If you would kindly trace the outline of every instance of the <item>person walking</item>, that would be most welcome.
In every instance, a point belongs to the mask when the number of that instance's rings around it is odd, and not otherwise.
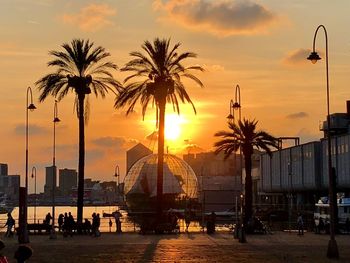
[[[5,234],[6,237],[12,237],[13,235],[12,229],[15,225],[15,221],[12,216],[10,212],[8,213],[7,214],[7,220],[4,227],[8,226],[7,227],[7,230]]]
[[[298,216],[297,220],[298,230],[298,235],[302,235],[304,234],[304,230],[303,227],[304,229],[304,224],[302,215],[299,213]]]

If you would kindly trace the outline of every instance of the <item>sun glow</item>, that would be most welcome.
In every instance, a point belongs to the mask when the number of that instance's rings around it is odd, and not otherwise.
[[[182,124],[186,122],[185,121],[184,119],[181,115],[173,114],[168,114],[170,115],[166,115],[165,124],[165,139],[170,140],[174,140],[178,139],[181,135],[182,131]]]

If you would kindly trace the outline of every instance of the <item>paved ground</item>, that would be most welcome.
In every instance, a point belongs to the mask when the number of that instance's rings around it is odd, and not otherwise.
[[[30,236],[30,244],[34,251],[33,257],[27,262],[48,262],[52,263],[61,262],[84,263],[95,262],[166,262],[192,262],[267,262],[271,263],[280,262],[350,262],[350,235],[336,236],[341,258],[337,261],[326,259],[326,253],[329,236],[325,235],[317,235],[313,233],[307,233],[301,237],[294,233],[277,232],[272,235],[254,235],[247,236],[248,243],[241,244],[228,233],[218,233],[210,236],[203,233],[163,235],[141,235],[133,233],[125,233],[118,235],[111,233],[103,233],[101,237],[95,238],[88,236],[77,236],[66,238],[59,236],[57,240],[50,240],[47,235],[35,236]],[[15,262],[13,258],[14,252],[18,244],[16,238],[3,238],[6,246],[2,253],[7,256],[11,262]]]

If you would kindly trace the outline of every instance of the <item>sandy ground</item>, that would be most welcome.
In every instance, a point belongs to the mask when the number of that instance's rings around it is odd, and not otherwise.
[[[34,251],[32,258],[26,262],[48,262],[52,263],[61,262],[83,263],[96,262],[178,262],[271,262],[350,262],[350,235],[340,235],[336,237],[339,249],[340,260],[330,260],[326,258],[327,247],[329,236],[325,235],[317,235],[313,233],[307,233],[303,236],[299,236],[295,233],[276,232],[272,235],[247,235],[247,243],[239,243],[230,233],[217,233],[213,235],[209,235],[202,233],[186,233],[167,235],[141,235],[134,233],[124,233],[120,235],[113,233],[103,233],[101,237],[96,238],[88,236],[76,236],[63,238],[60,234],[56,240],[50,240],[47,235],[30,235],[30,245]],[[14,252],[18,245],[17,238],[3,238],[6,247],[1,253],[7,256],[10,262],[16,262],[13,258]]]

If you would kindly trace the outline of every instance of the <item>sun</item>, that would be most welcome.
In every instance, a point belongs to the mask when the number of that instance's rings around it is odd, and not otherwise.
[[[175,140],[179,138],[180,136],[182,131],[181,127],[182,125],[185,121],[182,116],[175,114],[168,114],[170,115],[166,115],[165,124],[165,139],[170,140]]]

